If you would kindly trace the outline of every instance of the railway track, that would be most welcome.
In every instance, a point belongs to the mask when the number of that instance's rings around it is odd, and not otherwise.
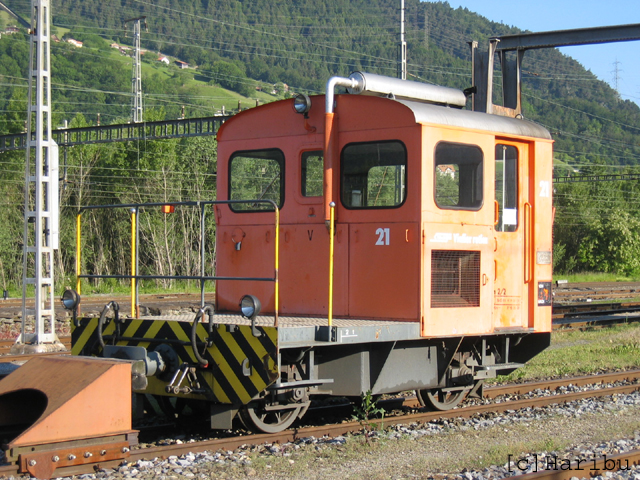
[[[621,311],[632,312],[640,312],[640,301],[634,302],[621,302],[593,303],[593,301],[612,300],[619,298],[640,298],[640,284],[631,283],[627,284],[613,284],[581,283],[554,289],[554,318],[566,318],[570,316],[585,315],[616,313]],[[143,311],[152,315],[161,315],[180,310],[191,310],[195,312],[200,302],[200,293],[167,293],[165,294],[145,294],[139,296],[140,304]],[[130,311],[131,307],[131,295],[117,294],[93,294],[82,296],[79,315],[98,315],[104,306],[112,300],[119,304],[121,313],[126,316]],[[16,320],[21,318],[22,298],[9,298],[0,302],[0,319],[11,319]],[[59,321],[68,318],[68,312],[63,309],[61,302],[55,302],[56,315]],[[205,293],[205,302],[214,302],[214,293]],[[33,299],[27,299],[27,308],[33,308]]]
[[[385,416],[384,421],[385,427],[401,424],[424,423],[443,418],[468,418],[475,415],[491,412],[502,413],[527,408],[540,407],[583,399],[613,395],[627,394],[640,389],[640,370],[579,377],[497,386],[485,389],[485,397],[492,399],[507,395],[516,396],[537,390],[555,391],[560,387],[570,384],[578,386],[601,384],[603,388],[584,391],[540,396],[463,407],[448,411],[422,412]],[[362,431],[362,423],[355,421],[342,423],[290,429],[276,434],[243,435],[192,442],[133,449],[127,461],[132,462],[210,451],[233,450],[244,445],[259,445],[265,443],[277,443],[281,444],[307,437],[334,437]],[[80,475],[94,472],[94,465],[62,468],[57,469],[55,475],[60,476]],[[405,399],[390,399],[380,403],[384,407],[396,410],[399,406],[416,407],[418,402],[413,396]],[[18,474],[16,465],[0,466],[0,476],[9,476]],[[116,468],[122,461],[114,461],[100,463],[98,468]],[[624,453],[625,458],[640,458],[640,453]],[[612,387],[607,385],[615,382],[629,382],[629,383]],[[540,472],[543,476],[526,478],[541,478],[549,472]],[[565,477],[543,477],[546,478],[563,478]]]
[[[242,436],[177,445],[136,449],[131,452],[130,461],[205,451],[216,450],[232,450],[244,444],[261,444],[267,442],[289,442],[301,437],[333,437],[350,432],[361,430],[362,426],[358,421],[336,425],[328,425],[295,429],[278,434]],[[474,406],[457,409],[450,412],[422,412],[385,418],[385,425],[428,422],[438,418],[469,417],[486,412],[501,412],[576,400],[582,398],[627,393],[638,388],[638,385],[627,385],[616,389],[608,389],[596,392],[592,391],[542,397],[534,400],[527,400],[508,401],[498,404]],[[640,315],[633,314],[640,311],[640,303],[629,302],[625,303],[615,302],[611,303],[577,305],[554,305],[554,328],[582,328],[632,322],[640,320]],[[159,311],[191,308],[199,303],[199,295],[178,294],[145,296],[145,303]],[[567,381],[560,380],[554,386],[548,382],[541,382],[490,388],[485,391],[485,396],[490,399],[500,395],[518,395],[534,389],[556,388]],[[13,362],[27,360],[30,356],[21,355],[17,356],[7,355],[15,340],[0,340],[0,362]],[[98,314],[106,302],[114,297],[88,297],[92,300],[84,303],[85,312],[92,310]],[[88,473],[87,467],[70,467],[56,471],[57,476]],[[575,385],[583,385],[594,382],[593,376],[570,380]],[[414,408],[419,405],[414,397],[403,400],[401,406]],[[5,467],[0,466],[0,476],[16,474],[10,465]],[[14,309],[19,307],[18,302],[14,304],[0,304],[0,318],[2,318],[2,309]],[[61,335],[60,339],[70,350],[70,337]],[[118,462],[107,462],[99,465],[103,468],[114,467]],[[398,406],[398,401],[389,401],[389,407]],[[597,381],[604,381],[605,376],[599,376]]]
[[[174,310],[195,308],[195,306],[200,304],[200,293],[168,293],[164,294],[146,294],[138,296],[142,307],[155,314],[162,314],[162,310]],[[98,294],[94,295],[82,295],[79,314],[95,314],[100,312],[105,305],[111,301],[115,301],[119,304],[121,312],[125,315],[131,311],[131,296],[120,294]],[[0,300],[0,318],[16,318],[21,315],[22,299],[18,298],[10,298],[5,300]],[[57,300],[54,305],[57,318],[66,318],[69,314]],[[213,302],[214,293],[205,293],[205,302]],[[33,299],[29,298],[27,302],[27,308],[33,308]]]

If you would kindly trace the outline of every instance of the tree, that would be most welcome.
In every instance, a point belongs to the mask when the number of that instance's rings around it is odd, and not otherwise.
[[[249,96],[252,92],[252,87],[254,83],[247,78],[245,72],[236,63],[219,60],[215,62],[207,68],[202,73],[207,73],[211,78],[210,84],[218,84],[223,87],[237,92],[245,96]]]

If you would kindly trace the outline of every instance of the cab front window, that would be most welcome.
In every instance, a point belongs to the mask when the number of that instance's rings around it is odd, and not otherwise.
[[[407,161],[407,153],[404,145],[398,141],[384,141],[380,142],[349,144],[343,149],[341,161],[341,194],[342,204],[348,209],[381,208],[395,208],[401,206],[406,199]]]
[[[479,210],[483,203],[483,153],[479,146],[445,142],[441,142],[436,146],[435,153],[434,190],[436,205],[443,209],[454,209]]]
[[[277,149],[244,151],[234,153],[231,157],[229,162],[229,200],[256,200],[256,203],[245,203],[231,204],[230,208],[237,212],[262,211],[274,210],[270,203],[257,202],[261,200],[272,200],[280,209],[284,202],[284,169],[285,161],[283,152]]]

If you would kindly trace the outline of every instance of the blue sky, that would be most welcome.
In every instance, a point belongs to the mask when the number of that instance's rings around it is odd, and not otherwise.
[[[602,26],[640,23],[640,0],[474,0],[448,0],[449,5],[454,8],[465,7],[491,20],[534,32]],[[561,48],[562,52],[574,58],[598,77],[613,86],[614,72],[616,59],[618,63],[618,91],[623,99],[628,99],[640,104],[640,41]]]

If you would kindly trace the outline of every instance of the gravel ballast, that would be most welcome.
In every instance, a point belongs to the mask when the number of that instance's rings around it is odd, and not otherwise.
[[[293,443],[281,444],[248,445],[233,451],[195,453],[164,459],[151,459],[123,464],[118,468],[76,477],[84,480],[103,479],[154,479],[165,480],[218,478],[225,479],[429,479],[492,480],[548,468],[567,466],[569,461],[581,460],[584,470],[572,472],[576,478],[589,478],[594,459],[640,448],[640,392],[630,394],[583,400],[561,405],[525,409],[515,412],[482,414],[470,419],[442,419],[424,424],[398,425],[373,431],[368,434],[331,438],[302,438]],[[629,465],[628,470],[609,472],[601,479],[640,480],[640,468]]]

